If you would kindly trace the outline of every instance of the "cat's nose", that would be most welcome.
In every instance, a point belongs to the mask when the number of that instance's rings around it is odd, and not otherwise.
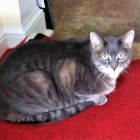
[[[117,63],[116,62],[112,62],[114,63],[111,63],[111,68],[115,71],[117,67]]]

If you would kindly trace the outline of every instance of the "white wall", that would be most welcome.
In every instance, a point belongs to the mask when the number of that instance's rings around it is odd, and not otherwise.
[[[30,15],[34,10],[34,9],[38,8],[36,4],[36,0],[19,0],[20,9],[21,17],[21,23],[24,23],[26,20],[29,14]]]
[[[18,0],[1,0],[0,3],[0,16],[3,26],[4,32],[7,34],[18,34],[16,33],[22,34],[24,33],[21,27],[20,11],[19,2]]]
[[[7,43],[10,48],[15,46],[20,43],[20,42],[25,36],[34,32],[40,32],[45,30],[46,28],[44,15],[43,10],[39,9],[37,5],[36,4],[36,0],[0,0],[0,21],[1,19],[0,28],[0,35],[1,35],[3,31],[6,37]]]
[[[1,39],[4,35],[3,24],[2,26],[1,18],[0,21],[0,37]]]
[[[1,18],[0,21],[0,56],[6,51],[8,47],[6,38],[5,37],[5,36],[2,23]]]

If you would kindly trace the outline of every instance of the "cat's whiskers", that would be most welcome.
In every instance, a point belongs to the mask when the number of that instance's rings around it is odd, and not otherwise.
[[[129,74],[130,73],[126,70],[123,70],[122,74],[124,74],[128,76]]]
[[[97,86],[99,79],[101,82],[100,83],[102,87],[104,75],[102,72],[98,72],[97,74],[96,72],[97,76],[94,86],[95,85],[96,88],[96,84]]]
[[[102,74],[101,83],[101,88],[103,85],[103,83],[106,75],[104,73]]]
[[[128,68],[123,70],[122,74],[125,76],[127,76],[127,77],[131,75],[133,78],[134,76],[133,72],[132,74],[131,71],[130,67]]]

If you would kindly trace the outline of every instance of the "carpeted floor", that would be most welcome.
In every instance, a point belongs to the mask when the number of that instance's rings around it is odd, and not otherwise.
[[[123,75],[119,78],[116,90],[109,97],[109,101],[104,105],[99,107],[93,106],[78,114],[74,116],[59,122],[50,124],[16,124],[8,123],[0,121],[0,140],[140,140],[140,60],[132,61],[127,74]],[[7,53],[9,53],[10,49]]]

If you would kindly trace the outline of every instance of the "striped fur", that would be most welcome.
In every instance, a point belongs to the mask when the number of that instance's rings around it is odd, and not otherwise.
[[[80,41],[73,39],[62,41],[51,41],[47,42],[43,41],[30,41],[22,46],[16,49],[4,60],[0,63],[0,119],[7,121],[14,122],[25,122],[29,123],[38,122],[42,123],[45,122],[54,122],[68,117],[78,113],[79,112],[94,104],[97,105],[102,105],[107,102],[106,95],[113,91],[116,85],[116,81],[120,73],[129,65],[131,58],[131,54],[130,43],[128,48],[123,44],[127,41],[131,41],[130,33],[134,33],[131,31],[122,38],[118,37],[107,37],[101,38],[95,34],[91,34],[90,40]],[[122,62],[117,59],[119,53],[123,53],[125,55],[125,59]],[[108,62],[102,59],[102,55],[108,55],[110,60]]]

